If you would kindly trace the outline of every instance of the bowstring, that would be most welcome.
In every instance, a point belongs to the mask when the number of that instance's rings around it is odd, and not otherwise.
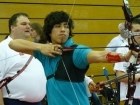
[[[74,8],[76,0],[73,0],[73,2],[71,10],[69,14],[70,14],[71,17],[72,13],[72,12]],[[67,21],[67,25],[68,24],[70,17],[69,17]]]
[[[80,105],[80,102],[76,93],[76,90],[75,90],[70,77],[68,73],[68,71],[64,62],[62,58],[62,56],[60,56],[60,58],[62,61],[64,67],[67,75],[70,82],[70,84],[74,93],[75,96],[78,103],[78,105]],[[72,8],[71,9],[69,15],[70,16],[71,16],[73,10],[75,5],[76,0],[73,0]],[[70,17],[69,17],[67,21],[67,25],[68,25],[70,18]],[[63,37],[61,42],[62,44],[63,39]]]
[[[62,58],[63,57],[60,57],[62,61],[64,67],[69,80],[73,91],[77,101],[79,105],[80,105],[80,103],[77,95],[73,85],[70,77],[68,73],[68,71],[64,62]]]

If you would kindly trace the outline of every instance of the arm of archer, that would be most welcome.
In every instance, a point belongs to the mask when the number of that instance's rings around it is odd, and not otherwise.
[[[109,63],[107,62],[112,63],[113,63],[125,61],[129,61],[129,57],[130,58],[132,54],[131,51],[128,51],[125,55],[120,53],[113,52],[103,51],[90,51],[87,56],[87,59],[89,63],[101,63],[99,62],[104,63]]]
[[[20,39],[16,39],[11,41],[10,40],[9,47],[16,51],[29,54],[33,55],[33,50],[40,50],[39,47],[40,46],[36,43],[24,40]]]
[[[29,41],[21,39],[17,39],[10,41],[9,46],[9,47],[16,51],[29,54],[33,55],[33,51],[39,51],[44,54],[52,57],[56,57],[53,55],[56,54],[61,55],[62,53],[61,49],[58,48],[62,48],[60,45],[56,44],[48,44],[50,43],[44,44],[36,43]],[[57,47],[57,50],[54,49]]]

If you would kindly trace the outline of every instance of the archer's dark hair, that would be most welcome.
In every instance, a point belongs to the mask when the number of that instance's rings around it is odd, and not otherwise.
[[[132,18],[132,24],[140,24],[140,14],[136,15],[136,16]],[[132,26],[131,24],[131,28],[132,30]]]
[[[9,20],[9,32],[11,32],[11,27],[12,25],[16,25],[17,21],[17,18],[21,16],[29,17],[28,16],[26,13],[17,13],[13,15],[12,15],[10,19]]]
[[[51,42],[51,39],[50,34],[55,24],[59,24],[63,22],[67,22],[69,26],[70,33],[69,34],[69,38],[73,36],[72,34],[72,30],[74,27],[73,21],[67,13],[63,11],[54,11],[56,12],[52,12],[48,15],[47,16],[44,21],[43,32],[44,33],[44,37],[40,39],[39,43],[42,43]]]

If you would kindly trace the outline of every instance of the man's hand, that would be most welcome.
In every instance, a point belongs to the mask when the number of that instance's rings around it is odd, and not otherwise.
[[[48,56],[55,57],[55,55],[62,55],[62,49],[61,51],[62,47],[62,46],[57,44],[53,44],[49,43],[50,44],[41,44],[41,48],[39,45],[40,48],[39,49],[41,52],[42,53]]]
[[[98,92],[100,90],[97,86],[96,88],[96,84],[94,82],[90,82],[88,86],[88,87],[91,93],[92,92]]]

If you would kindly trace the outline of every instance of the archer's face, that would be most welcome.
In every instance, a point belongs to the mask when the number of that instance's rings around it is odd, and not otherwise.
[[[140,24],[132,24],[132,32],[140,32]],[[140,44],[140,35],[138,36],[134,36],[135,39],[138,44]]]
[[[62,44],[66,42],[69,36],[70,30],[69,31],[69,27],[67,23],[68,22],[63,22],[59,24],[55,24],[52,30],[50,35],[52,43],[55,44]]]

